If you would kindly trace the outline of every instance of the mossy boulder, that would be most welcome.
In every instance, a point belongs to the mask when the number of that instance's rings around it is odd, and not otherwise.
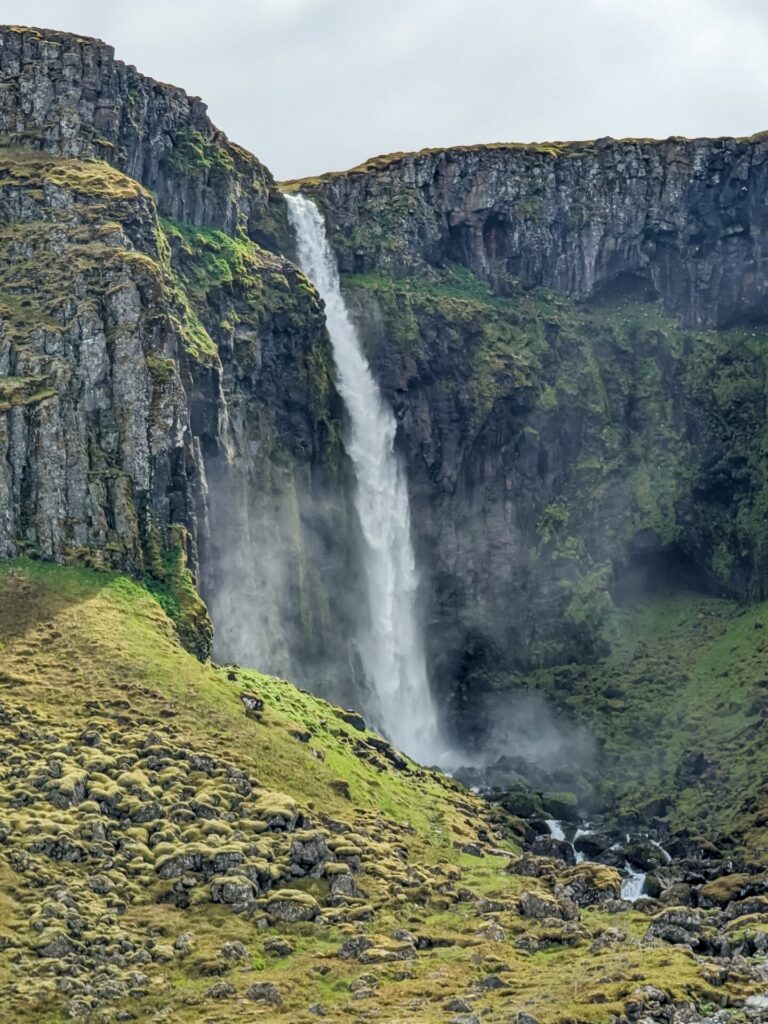
[[[310,921],[319,915],[320,909],[316,899],[308,893],[297,890],[287,889],[281,889],[271,893],[263,905],[268,915],[275,920],[291,924],[303,921]]]
[[[616,869],[593,863],[582,863],[563,872],[558,877],[557,894],[564,896],[576,903],[579,907],[600,906],[621,897],[621,877]]]
[[[543,793],[541,799],[544,811],[548,817],[558,821],[577,823],[580,819],[577,797],[571,793]]]

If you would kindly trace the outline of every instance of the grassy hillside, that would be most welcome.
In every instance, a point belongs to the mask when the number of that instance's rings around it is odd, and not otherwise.
[[[622,604],[611,615],[612,653],[592,666],[571,665],[535,673],[530,683],[599,739],[602,799],[629,822],[662,815],[674,830],[703,831],[746,849],[761,860],[768,859],[768,746],[766,742],[768,602],[745,606],[736,602],[681,592],[668,592]]]
[[[677,1000],[739,999],[752,989],[737,978],[716,991],[706,978],[710,967],[680,949],[642,940],[650,922],[641,912],[612,913],[574,903],[575,883],[586,878],[606,897],[616,893],[617,876],[609,869],[588,867],[558,874],[545,860],[539,878],[506,870],[517,857],[516,819],[504,818],[449,781],[406,761],[349,715],[275,678],[201,663],[182,649],[171,622],[150,593],[122,576],[18,561],[0,568],[0,1020],[51,1024],[68,1019],[210,1021],[363,1019],[441,1022],[469,1009],[489,1021],[507,1021],[523,1010],[545,1024],[602,1021],[645,995],[637,989],[652,982]]]

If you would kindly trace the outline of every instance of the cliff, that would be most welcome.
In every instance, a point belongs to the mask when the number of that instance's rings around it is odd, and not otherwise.
[[[768,136],[745,139],[599,140],[595,142],[530,146],[501,144],[380,157],[351,171],[294,183],[320,196],[335,231],[334,243],[344,270],[361,273],[377,271],[413,277],[447,260],[463,264],[501,293],[512,290],[515,282],[525,287],[539,286],[580,297],[627,286],[660,296],[667,310],[691,326],[721,326],[763,317],[766,311],[765,230],[768,218],[763,201],[767,179]]]
[[[747,140],[614,141],[546,146],[493,146],[382,157],[351,171],[289,184],[316,197],[324,210],[345,277],[346,288],[386,395],[397,411],[428,595],[434,672],[467,729],[482,692],[540,666],[594,658],[608,649],[611,607],[623,597],[668,585],[745,599],[764,597],[768,580],[764,518],[766,334],[762,302],[768,282],[763,256],[765,138]]]
[[[55,33],[11,28],[0,31],[0,300],[2,307],[0,403],[0,556],[20,554],[123,568],[153,578],[178,618],[187,643],[204,655],[210,648],[210,627],[184,564],[205,584],[206,566],[226,573],[228,562],[204,553],[258,526],[248,518],[248,494],[268,491],[293,509],[290,538],[295,574],[285,585],[315,609],[328,603],[301,553],[303,510],[294,475],[310,489],[338,471],[340,448],[331,397],[330,353],[318,303],[290,262],[258,244],[285,242],[285,207],[270,175],[255,158],[234,146],[211,124],[200,101],[144,77],[115,59],[111,48],[97,41]],[[270,517],[259,540],[269,546],[281,517]],[[287,671],[286,641],[277,629],[272,631]],[[325,642],[320,625],[311,633],[318,658]],[[211,527],[212,503],[222,510]]]
[[[0,133],[6,146],[16,146],[65,157],[103,160],[152,191],[161,215],[233,234],[243,228],[257,242],[287,244],[287,224],[282,202],[270,173],[254,156],[232,143],[209,121],[205,105],[198,97],[189,97],[182,89],[154,81],[114,58],[114,49],[101,41],[48,30],[5,27],[0,36]]]

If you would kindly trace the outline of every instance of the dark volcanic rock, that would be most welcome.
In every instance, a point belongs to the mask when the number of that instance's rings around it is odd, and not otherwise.
[[[531,849],[533,853],[542,856],[551,857],[565,861],[566,864],[575,865],[575,855],[572,845],[566,842],[549,836],[542,835],[537,837],[531,845]]]
[[[756,242],[766,257],[768,214],[760,199],[768,187],[768,135],[746,139],[707,139],[621,142],[608,138],[591,143],[570,143],[541,146],[506,145],[427,151],[402,157],[381,158],[354,172],[330,175],[308,188],[317,194],[330,219],[341,264],[346,271],[422,275],[427,268],[449,259],[462,263],[501,289],[510,278],[585,297],[619,286],[662,296],[668,310],[695,324],[721,324],[763,315],[768,309],[768,276],[754,273]],[[390,204],[398,202],[398,247],[386,246],[387,232],[362,232],[372,221],[391,224]]]
[[[1,32],[0,71],[4,85],[0,97],[0,132],[10,144],[66,157],[93,158],[106,161],[152,191],[164,216],[233,233],[242,226],[258,241],[287,243],[287,227],[284,206],[271,174],[256,158],[234,145],[208,120],[206,104],[177,87],[158,83],[115,58],[114,49],[101,41],[47,30],[6,28]]]

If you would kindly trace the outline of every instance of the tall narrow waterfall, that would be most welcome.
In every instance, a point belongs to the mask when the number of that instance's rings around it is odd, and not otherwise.
[[[375,724],[396,744],[416,758],[427,761],[435,757],[437,733],[435,710],[430,691],[417,606],[418,579],[411,536],[409,500],[404,472],[394,450],[396,423],[392,410],[384,402],[362,349],[342,294],[335,258],[327,239],[322,215],[314,203],[300,195],[286,197],[290,219],[296,235],[300,265],[323,299],[337,372],[337,386],[348,412],[350,427],[346,447],[354,468],[356,483],[355,504],[364,539],[363,568],[368,601],[369,623],[358,640],[363,667],[376,695],[377,706],[368,710]]]

